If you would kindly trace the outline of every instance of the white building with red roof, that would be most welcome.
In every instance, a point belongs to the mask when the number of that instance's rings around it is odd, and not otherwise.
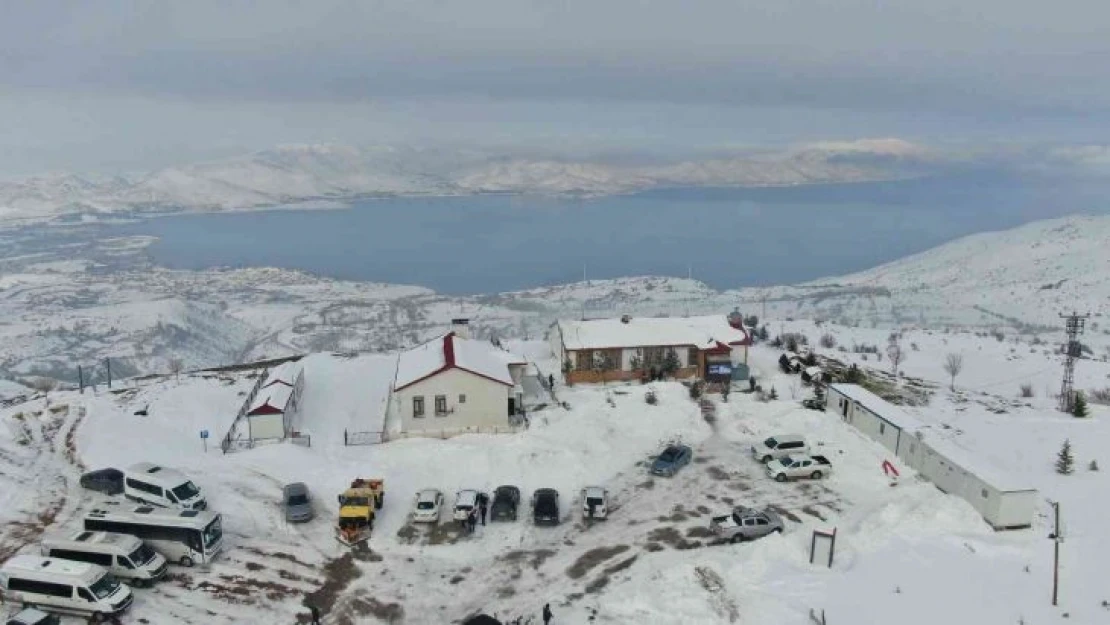
[[[289,361],[269,370],[265,381],[259,389],[246,412],[249,439],[283,439],[292,432],[295,418],[299,409],[300,401],[304,386],[303,366],[299,362]]]
[[[398,358],[390,405],[391,421],[406,432],[430,430],[454,433],[469,431],[495,431],[499,428],[508,429],[523,409],[523,392],[521,381],[527,366],[526,360],[495,346],[488,341],[470,339],[466,320],[455,320],[453,331],[401,353]]]

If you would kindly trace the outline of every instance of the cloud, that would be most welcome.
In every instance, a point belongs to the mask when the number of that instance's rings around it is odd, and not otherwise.
[[[187,2],[39,0],[6,5],[0,27],[0,111],[23,111],[19,129],[0,129],[0,142],[14,138],[45,163],[66,161],[50,146],[69,143],[76,152],[127,148],[153,154],[239,148],[260,148],[266,142],[372,139],[453,138],[560,143],[720,144],[741,141],[783,141],[891,134],[1054,132],[1066,124],[1100,127],[1110,103],[1110,5],[1103,0],[1072,0],[1065,9],[1042,0],[758,0],[194,0]],[[107,102],[126,102],[135,130]],[[77,138],[67,137],[58,128],[74,128]]]

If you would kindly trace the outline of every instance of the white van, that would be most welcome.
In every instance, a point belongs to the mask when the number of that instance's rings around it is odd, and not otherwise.
[[[0,567],[0,590],[6,598],[35,606],[44,610],[80,615],[87,615],[94,621],[101,621],[108,617],[119,615],[130,607],[133,597],[129,587],[121,583],[104,568],[93,564],[29,555],[19,555],[10,559]]]
[[[167,560],[133,535],[106,532],[78,531],[45,537],[41,544],[41,552],[43,556],[100,565],[117,577],[126,579],[131,585],[148,586],[165,575],[167,568]]]
[[[192,510],[206,510],[207,504],[199,488],[182,473],[173,469],[150,463],[138,463],[124,470],[124,496],[130,500],[143,502],[162,507],[171,507]]]
[[[803,436],[794,434],[772,436],[752,446],[752,454],[759,461],[765,463],[792,455],[803,455],[808,454],[809,448]]]

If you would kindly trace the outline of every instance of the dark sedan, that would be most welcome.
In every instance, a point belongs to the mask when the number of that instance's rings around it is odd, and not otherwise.
[[[560,513],[559,508],[559,495],[556,490],[548,488],[542,488],[535,491],[532,499],[533,515],[533,520],[536,525],[558,525],[560,521],[559,517]]]
[[[517,487],[509,485],[504,485],[496,488],[494,492],[493,499],[490,510],[490,521],[517,521],[518,509],[520,498],[520,492]]]

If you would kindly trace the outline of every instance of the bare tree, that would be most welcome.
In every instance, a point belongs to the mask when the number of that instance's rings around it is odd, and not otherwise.
[[[962,354],[954,353],[948,353],[944,363],[944,371],[950,375],[950,390],[954,390],[954,383],[955,379],[963,369],[963,358]]]
[[[179,379],[179,375],[183,368],[183,361],[179,358],[171,358],[168,363],[169,371],[175,376],[175,380]]]
[[[899,365],[905,360],[906,354],[900,344],[901,343],[893,342],[887,347],[887,355],[891,363],[894,375],[898,374]]]
[[[26,382],[26,385],[35,390],[43,393],[45,404],[49,407],[49,393],[57,388],[58,384],[57,380],[52,378],[39,376],[31,379]]]

